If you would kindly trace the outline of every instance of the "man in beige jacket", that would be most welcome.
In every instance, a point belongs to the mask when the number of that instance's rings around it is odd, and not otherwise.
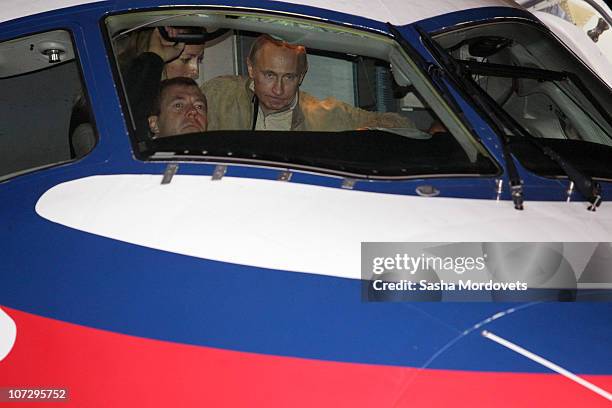
[[[339,131],[370,127],[397,128],[414,128],[413,124],[408,120],[395,113],[380,113],[363,110],[332,98],[320,100],[298,89],[308,69],[305,48],[274,39],[264,34],[257,38],[247,58],[248,77],[234,76],[223,76],[212,79],[203,84],[202,89],[209,102],[208,117],[208,130],[288,130],[311,131]]]

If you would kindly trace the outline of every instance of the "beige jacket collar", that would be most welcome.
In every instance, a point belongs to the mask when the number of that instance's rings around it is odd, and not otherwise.
[[[303,130],[304,119],[304,115],[300,107],[300,99],[301,91],[298,90],[298,94],[294,101],[293,114],[292,113],[291,130]],[[254,108],[256,96],[254,92],[254,84],[252,79],[248,78],[245,85],[247,93],[249,94],[251,101],[252,108],[251,111],[250,123],[253,124],[253,115],[256,109]]]

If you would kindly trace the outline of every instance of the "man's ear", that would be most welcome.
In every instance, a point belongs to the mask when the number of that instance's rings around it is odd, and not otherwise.
[[[159,134],[158,117],[157,115],[152,115],[148,117],[148,122],[150,131],[156,136]]]
[[[247,66],[248,74],[251,79],[254,79],[254,67],[250,59],[248,57],[247,59]]]

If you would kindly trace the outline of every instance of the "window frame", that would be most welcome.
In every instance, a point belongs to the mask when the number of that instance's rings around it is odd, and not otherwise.
[[[439,92],[428,75],[426,69],[421,66],[420,61],[414,61],[402,48],[392,34],[382,32],[373,28],[353,26],[332,21],[324,21],[319,18],[292,14],[280,11],[244,8],[234,8],[210,6],[181,6],[180,10],[172,9],[175,14],[194,12],[222,14],[240,14],[255,17],[284,19],[309,25],[332,27],[340,32],[354,32],[361,36],[371,37],[375,41],[386,41],[396,54],[401,55],[405,66],[409,66],[413,75],[417,76],[430,94],[429,98],[434,98],[439,107],[448,115],[447,120],[451,121],[467,141],[473,145],[476,152],[480,153],[490,161],[496,171],[484,174],[424,174],[404,177],[392,178],[372,177],[384,181],[403,180],[421,178],[463,178],[467,177],[484,178],[491,178],[499,176],[504,172],[496,156],[483,142],[471,123],[461,111],[457,111]],[[194,160],[182,158],[174,159],[154,159],[142,153],[147,151],[145,143],[137,140],[133,117],[127,99],[127,94],[116,55],[112,36],[108,26],[108,19],[114,17],[140,13],[157,12],[169,14],[168,9],[159,7],[124,11],[106,14],[99,22],[108,55],[112,66],[113,78],[117,87],[133,152],[134,158],[145,163],[153,162],[176,163],[193,163]],[[259,168],[293,169],[300,170],[322,175],[337,175],[337,173],[324,168],[300,168],[289,163],[251,163],[247,161],[238,161],[228,158],[224,161],[219,160],[209,161],[202,159],[195,160],[199,163],[236,165]],[[357,178],[369,179],[370,177],[364,175],[353,175]],[[390,54],[386,61],[393,65]],[[436,111],[430,107],[431,111],[437,115]]]
[[[612,92],[611,88],[583,61],[562,41],[547,27],[537,22],[523,18],[510,17],[492,21],[476,21],[452,27],[446,27],[430,33],[432,39],[442,47],[445,47],[438,41],[439,37],[450,35],[456,32],[466,31],[483,26],[493,26],[503,24],[520,24],[528,26],[540,33],[545,40],[556,45],[564,52],[571,56],[578,65],[578,71],[585,71],[591,74],[591,80],[602,85],[603,89],[607,89]],[[536,165],[525,160],[534,160],[528,156],[527,150],[521,147],[519,155],[513,153],[521,164],[528,171],[539,177],[556,180],[561,179],[568,179],[567,174],[556,164],[540,152],[541,162]],[[590,144],[598,144],[604,147],[606,151],[612,151],[612,145],[587,141],[579,141],[585,145],[582,150],[587,151],[591,149]],[[588,174],[595,180],[602,181],[611,181],[607,171],[605,175]],[[538,138],[538,140],[553,144],[558,140],[569,141],[571,139],[546,138]],[[602,114],[594,103],[594,108],[605,122],[610,113]],[[487,113],[478,108],[479,112],[490,124],[492,120]],[[507,138],[505,134],[498,134],[498,138]],[[569,71],[571,75],[578,76],[576,71]],[[583,158],[578,157],[577,162],[584,161]],[[612,122],[607,120],[608,126],[612,126]],[[509,117],[514,118],[510,113],[505,112]],[[598,166],[589,166],[590,170]],[[516,140],[516,135],[509,138]],[[567,158],[573,163],[569,154]],[[607,136],[612,138],[612,134]]]
[[[2,175],[0,175],[0,184],[7,182],[16,178],[43,170],[49,169],[77,162],[89,156],[95,150],[99,143],[100,139],[99,131],[96,123],[91,97],[85,76],[81,58],[81,53],[76,40],[75,32],[77,28],[65,23],[59,24],[51,24],[33,31],[25,31],[16,35],[9,35],[0,39],[0,44],[10,41],[22,39],[54,31],[63,31],[68,34],[74,57],[73,60],[65,61],[53,66],[32,71],[22,74],[13,75],[2,78],[0,80],[13,78],[26,75],[38,73],[53,68],[57,66],[74,62],[83,98],[87,103],[89,107],[89,117],[93,132],[94,132],[95,142],[89,152],[82,156],[78,157],[70,157],[69,159],[27,168]],[[68,129],[66,136],[69,150],[70,150],[71,136]],[[71,113],[68,122],[70,122]]]

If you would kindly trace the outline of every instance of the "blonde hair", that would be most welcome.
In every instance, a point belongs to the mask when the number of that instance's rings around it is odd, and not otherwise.
[[[117,54],[117,59],[121,72],[124,73],[128,70],[132,62],[140,55],[148,50],[152,35],[155,28],[145,28],[131,33],[124,41],[116,46],[120,49]],[[204,27],[176,27],[188,33],[200,33],[205,32]],[[163,70],[161,79],[166,79],[165,69]]]

